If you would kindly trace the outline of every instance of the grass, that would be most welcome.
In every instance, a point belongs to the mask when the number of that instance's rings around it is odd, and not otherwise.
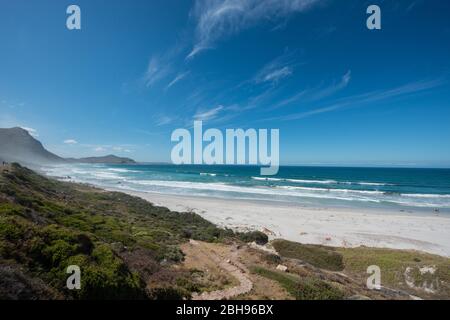
[[[411,291],[406,283],[405,270],[409,267],[411,271],[409,273],[409,280],[413,282],[415,287],[422,287],[427,284],[437,284],[436,292],[433,296],[436,298],[448,298],[450,295],[450,259],[435,255],[415,251],[397,250],[377,248],[358,247],[360,248],[338,248],[337,251],[342,254],[346,272],[353,274],[362,278],[367,278],[367,267],[371,265],[376,265],[380,267],[382,285]],[[421,274],[420,268],[432,266],[436,269],[434,274],[427,273]],[[419,294],[423,295],[424,291],[420,290]]]
[[[251,272],[259,275],[277,282],[289,293],[298,300],[340,300],[344,298],[344,294],[338,289],[324,281],[317,278],[309,277],[300,277],[295,275],[274,271],[261,267],[252,267]]]
[[[307,245],[285,240],[273,240],[271,243],[280,256],[287,258],[297,259],[310,264],[316,267],[333,271],[340,271],[344,269],[344,264],[342,255],[333,248],[324,246],[314,245]]]

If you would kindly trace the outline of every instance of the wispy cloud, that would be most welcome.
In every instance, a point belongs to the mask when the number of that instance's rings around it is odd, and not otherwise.
[[[440,86],[446,82],[442,79],[434,79],[436,80],[420,81],[411,83],[391,89],[374,91],[337,100],[336,102],[328,106],[323,107],[303,112],[267,119],[264,120],[281,120],[283,121],[296,120],[309,117],[315,115],[349,108],[360,107],[371,103],[387,101],[387,100],[402,97],[406,95],[424,92]]]
[[[212,120],[218,117],[219,113],[224,110],[224,106],[220,105],[208,110],[204,110],[197,112],[194,116],[194,120],[198,120],[205,121]]]
[[[143,77],[143,80],[146,87],[151,87],[160,81],[168,77],[171,71],[171,67],[166,58],[157,55],[153,55],[150,59],[148,64],[147,69]]]
[[[287,52],[265,65],[256,75],[254,79],[254,83],[264,83],[269,82],[275,84],[284,78],[288,77],[293,74],[294,63],[293,62],[293,53]]]
[[[199,53],[204,50],[212,48],[219,39],[231,35],[255,25],[260,22],[270,20],[277,21],[290,15],[297,12],[303,12],[317,5],[322,0],[197,0],[193,11],[193,15],[196,20],[196,41],[194,47],[186,58],[191,59]]]
[[[184,41],[179,41],[166,51],[162,53],[154,53],[150,56],[147,67],[141,80],[146,87],[151,87],[155,85],[159,82],[171,76],[176,73],[177,67],[180,61],[180,56],[185,49],[185,45]]]
[[[347,87],[351,80],[351,71],[349,70],[343,75],[339,81],[335,82],[328,86],[323,88],[320,88],[314,92],[313,92],[309,98],[309,101],[318,101],[334,94]]]
[[[66,139],[68,140],[64,140],[64,144],[75,145],[73,144],[78,144],[78,142],[74,139]]]
[[[156,126],[162,126],[167,125],[173,122],[174,119],[171,117],[163,115],[164,116],[160,116],[156,121]]]
[[[338,80],[340,81],[335,81],[331,84],[326,86],[321,86],[311,89],[305,89],[298,92],[292,96],[285,99],[276,104],[273,108],[278,108],[284,106],[297,102],[301,99],[304,99],[305,102],[311,102],[318,101],[333,95],[340,91],[348,86],[351,80],[351,71],[349,70]]]
[[[182,80],[187,76],[189,75],[190,71],[188,71],[181,73],[177,74],[175,78],[167,85],[166,90],[170,89],[171,87],[177,83]]]

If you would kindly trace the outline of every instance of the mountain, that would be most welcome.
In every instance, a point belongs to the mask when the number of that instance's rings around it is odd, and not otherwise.
[[[66,161],[64,159],[50,152],[44,148],[41,142],[40,142],[30,135],[28,131],[18,127],[7,129],[0,128],[0,158],[2,161],[13,162],[18,162],[26,164],[41,164],[62,163]]]
[[[45,149],[41,142],[37,140],[26,130],[19,127],[12,128],[0,128],[0,163],[4,161],[9,162],[16,162],[27,165],[35,165],[67,163],[97,163],[120,164],[133,164],[137,162],[129,158],[119,157],[114,155],[110,155],[99,157],[92,157],[77,159],[73,158],[67,159],[58,156]]]
[[[78,163],[96,163],[117,164],[135,164],[136,162],[132,159],[124,157],[120,157],[113,155],[106,155],[108,156],[95,157],[91,157],[76,159],[70,158],[72,159],[67,159],[68,161]]]

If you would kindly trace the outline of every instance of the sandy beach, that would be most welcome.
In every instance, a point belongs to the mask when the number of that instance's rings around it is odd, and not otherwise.
[[[320,207],[314,208],[304,207],[300,205],[267,201],[257,201],[168,195],[162,194],[126,191],[127,193],[140,197],[157,205],[167,207],[172,210],[179,211],[194,211],[206,219],[219,225],[237,230],[258,230],[266,232],[271,239],[280,238],[310,244],[319,244],[342,247],[355,247],[362,246],[386,248],[418,250],[450,257],[450,217],[444,215],[401,212],[392,212],[367,209],[333,208]]]

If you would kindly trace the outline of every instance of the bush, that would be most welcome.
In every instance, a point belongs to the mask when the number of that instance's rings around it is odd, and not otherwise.
[[[269,242],[268,241],[268,237],[266,234],[259,231],[250,231],[252,232],[238,233],[237,234],[238,238],[242,241],[247,243],[251,242],[255,242],[259,245],[264,245]]]
[[[264,260],[271,264],[280,264],[281,262],[281,257],[275,254],[264,254],[263,257]]]
[[[299,282],[297,286],[295,295],[298,300],[340,300],[344,298],[343,292],[322,280],[310,277],[305,277]]]
[[[14,241],[18,240],[22,237],[24,230],[21,224],[20,225],[16,219],[1,217],[0,218],[0,239],[3,239],[2,238],[7,240]]]
[[[260,267],[254,267],[251,271],[269,279],[276,281],[298,300],[339,300],[344,298],[344,294],[338,289],[322,280],[309,277],[299,277],[270,270]]]
[[[316,267],[334,271],[342,271],[344,267],[343,259],[342,255],[336,252],[334,248],[316,245],[306,245],[285,240],[274,240],[271,244],[282,257],[298,259],[308,263]]]

